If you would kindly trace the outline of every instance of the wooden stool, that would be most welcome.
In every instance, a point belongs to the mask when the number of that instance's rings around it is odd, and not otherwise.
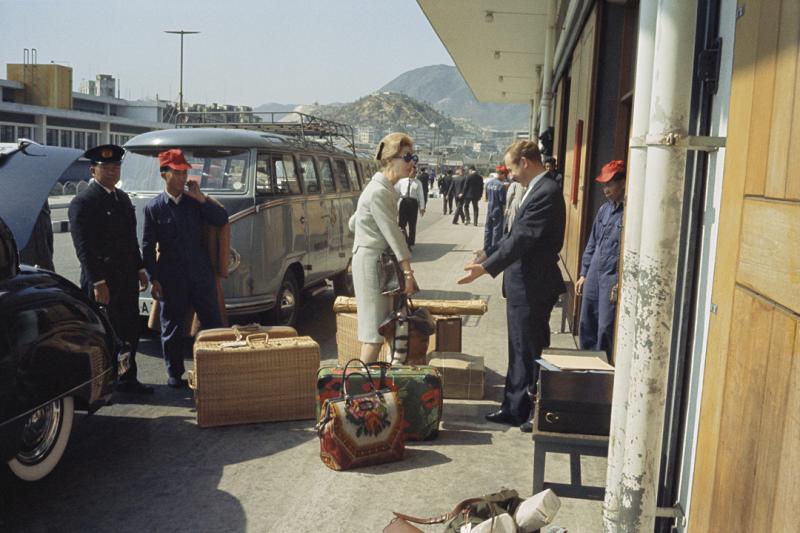
[[[532,439],[534,443],[533,494],[536,494],[548,488],[552,489],[559,497],[565,497],[603,501],[606,487],[588,486],[582,485],[580,455],[607,457],[609,440],[608,436],[546,432],[538,430],[538,411],[533,421]],[[546,452],[570,454],[570,484],[544,482]]]

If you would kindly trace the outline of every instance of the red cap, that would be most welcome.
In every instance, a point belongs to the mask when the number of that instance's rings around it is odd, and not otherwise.
[[[168,167],[175,170],[190,170],[192,167],[186,160],[181,149],[171,149],[166,151],[159,153],[159,167]]]
[[[496,167],[496,171],[500,173],[505,173],[506,175],[509,171],[508,168],[504,165],[499,165],[497,166]]]
[[[619,173],[625,174],[626,168],[625,161],[621,160],[614,160],[609,162],[602,167],[601,172],[596,178],[596,182],[606,183],[610,181]]]

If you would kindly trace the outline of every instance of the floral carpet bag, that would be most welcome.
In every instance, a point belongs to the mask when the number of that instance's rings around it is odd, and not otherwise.
[[[336,398],[327,399],[324,403],[319,421],[316,427],[320,440],[320,456],[324,464],[333,470],[344,470],[400,460],[404,457],[403,410],[396,392],[389,389],[376,389],[368,367],[358,360],[353,359],[344,368],[341,394]],[[355,395],[348,391],[349,378],[360,373],[348,373],[347,369],[352,364],[359,364],[366,373],[364,380],[370,391]]]

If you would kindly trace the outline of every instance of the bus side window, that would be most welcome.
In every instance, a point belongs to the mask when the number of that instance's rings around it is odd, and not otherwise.
[[[267,155],[259,154],[257,159],[256,172],[256,194],[259,195],[273,194],[275,192],[273,187],[271,158]]]
[[[346,166],[345,161],[340,159],[335,159],[335,165],[336,171],[335,176],[337,184],[337,189],[341,191],[351,191],[351,184],[348,178],[348,170]]]
[[[299,169],[303,184],[303,187],[306,193],[311,194],[315,194],[320,192],[319,182],[313,160],[310,156],[302,155],[298,157],[300,167]]]
[[[276,157],[274,159],[276,183],[276,190],[278,194],[300,194],[300,188],[295,171],[294,162],[292,156],[283,156],[282,158]]]
[[[336,191],[331,164],[329,158],[320,158],[319,161],[320,171],[320,175],[321,179],[325,192],[334,192]]]
[[[361,180],[358,174],[357,167],[354,161],[348,160],[346,163],[347,168],[353,188],[357,190],[361,189]]]

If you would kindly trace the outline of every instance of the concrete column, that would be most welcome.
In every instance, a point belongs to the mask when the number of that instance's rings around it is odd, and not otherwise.
[[[38,143],[42,144],[46,144],[47,116],[43,114],[35,116],[35,122],[33,130],[33,140]]]

